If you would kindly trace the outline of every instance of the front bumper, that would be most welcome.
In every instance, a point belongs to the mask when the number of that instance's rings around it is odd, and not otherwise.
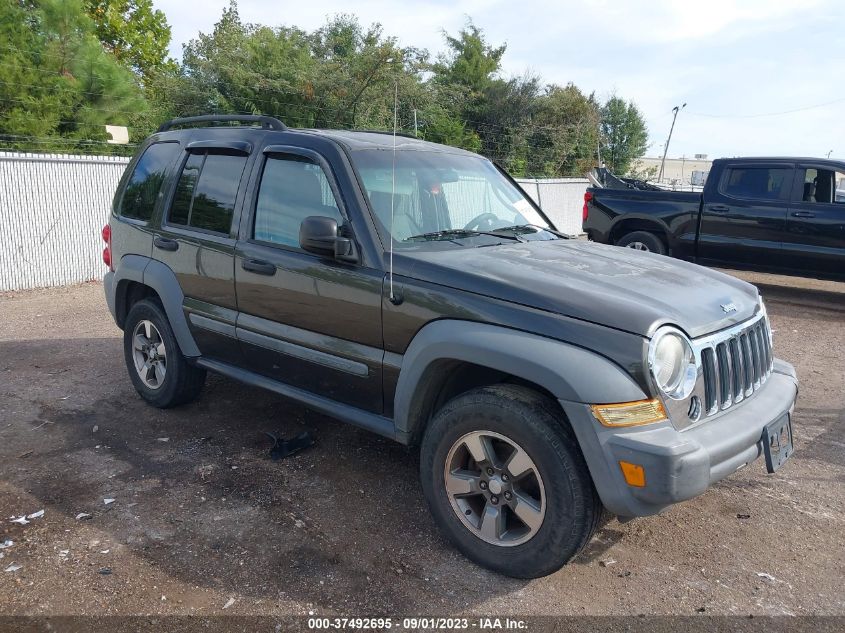
[[[652,426],[614,429],[600,425],[594,418],[588,404],[560,401],[577,436],[602,502],[609,511],[623,517],[645,516],[658,513],[669,505],[700,495],[711,485],[760,457],[763,452],[763,433],[766,426],[792,413],[797,395],[798,383],[793,366],[775,358],[772,373],[764,386],[749,399],[692,427],[679,431],[667,422]],[[632,487],[626,483],[618,463],[621,460],[642,465],[646,474],[645,487]]]

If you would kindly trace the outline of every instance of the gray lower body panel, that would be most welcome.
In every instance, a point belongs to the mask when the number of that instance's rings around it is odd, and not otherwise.
[[[115,274],[113,271],[109,271],[104,275],[103,284],[106,302],[107,302],[108,308],[113,318],[116,320],[116,307],[115,284]]]
[[[602,426],[595,420],[588,405],[565,401],[561,403],[576,433],[598,492],[606,508],[612,513],[625,517],[653,515],[675,503],[690,499],[705,492],[709,486],[759,458],[763,453],[763,434],[766,426],[791,414],[797,395],[798,383],[792,366],[776,359],[773,372],[764,387],[746,401],[683,431],[677,431],[668,422],[650,426],[615,429]],[[625,481],[619,465],[620,460],[643,466],[646,480],[643,487],[629,486]]]

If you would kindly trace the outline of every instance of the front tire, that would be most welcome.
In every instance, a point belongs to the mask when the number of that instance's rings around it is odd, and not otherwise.
[[[531,578],[545,576],[558,570],[582,550],[597,529],[602,508],[576,439],[554,402],[528,388],[512,385],[496,385],[473,390],[452,399],[437,413],[424,434],[421,452],[421,479],[424,493],[437,524],[463,554],[482,566],[512,577]]]
[[[664,255],[668,252],[665,244],[659,236],[653,233],[645,231],[635,231],[625,235],[616,242],[617,246],[630,248],[643,251]]]
[[[191,365],[182,354],[165,313],[160,304],[154,300],[144,299],[134,304],[128,313],[124,327],[124,353],[127,369],[133,384],[140,396],[150,404],[159,408],[169,408],[196,400],[203,387],[206,376],[205,370]]]

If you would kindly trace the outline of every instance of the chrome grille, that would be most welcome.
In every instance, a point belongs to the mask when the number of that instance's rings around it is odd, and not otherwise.
[[[709,416],[740,402],[750,396],[764,384],[772,370],[773,359],[770,326],[766,315],[762,314],[747,322],[718,333],[699,339],[694,342],[703,377],[703,396],[705,415]]]

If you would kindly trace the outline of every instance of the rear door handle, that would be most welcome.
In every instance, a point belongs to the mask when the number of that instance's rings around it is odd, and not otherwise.
[[[158,248],[162,250],[171,251],[175,251],[179,248],[179,243],[175,240],[167,238],[160,236],[155,236],[154,241],[154,245]]]
[[[271,276],[276,273],[276,266],[269,262],[263,260],[253,259],[245,259],[242,263],[242,269],[258,274]]]
[[[716,213],[726,213],[730,211],[730,207],[725,205],[713,205],[708,207],[709,210]]]
[[[815,217],[815,213],[807,211],[796,211],[791,214],[793,217],[802,218],[813,218]]]

